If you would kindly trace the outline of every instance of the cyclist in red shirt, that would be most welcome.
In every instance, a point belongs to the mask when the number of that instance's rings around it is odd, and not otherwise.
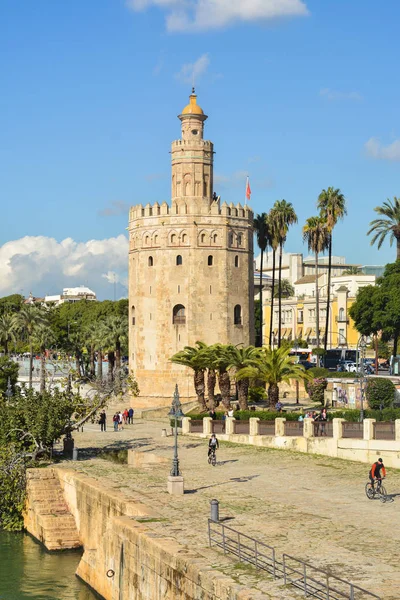
[[[377,480],[382,480],[386,475],[386,471],[383,463],[383,459],[379,457],[378,461],[377,461],[373,464],[369,473],[369,478],[371,482],[372,487],[374,490],[374,481]]]

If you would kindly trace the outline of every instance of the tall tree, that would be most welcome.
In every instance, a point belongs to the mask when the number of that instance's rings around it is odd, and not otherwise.
[[[13,325],[15,329],[28,343],[30,348],[29,369],[29,388],[32,388],[33,360],[33,336],[36,328],[47,323],[47,314],[43,309],[33,305],[24,305],[19,312],[13,315]]]
[[[110,372],[109,374],[111,380],[114,375],[114,364],[117,371],[121,368],[121,353],[122,347],[126,345],[128,337],[128,320],[127,316],[112,315],[114,316],[107,317],[104,322],[105,344],[111,349],[108,353],[109,367]]]
[[[197,341],[195,347],[185,346],[183,350],[177,353],[170,358],[171,362],[185,366],[193,370],[194,384],[197,400],[202,410],[206,410],[205,393],[205,372],[207,365],[206,353],[207,345],[201,341]]]
[[[40,391],[41,393],[45,391],[46,381],[46,351],[55,341],[55,337],[53,332],[51,328],[48,324],[41,324],[34,328],[32,338],[34,345],[38,347],[40,352]]]
[[[270,318],[269,339],[269,347],[272,348],[273,332],[273,319],[274,309],[275,287],[276,258],[276,252],[279,245],[276,225],[276,221],[272,212],[272,210],[270,210],[267,217],[268,223],[268,245],[272,250],[272,278]]]
[[[378,241],[378,249],[380,249],[387,236],[389,237],[391,247],[396,239],[396,260],[400,260],[400,199],[394,196],[393,201],[389,199],[380,206],[374,208],[375,212],[386,218],[381,218],[371,221],[370,228],[367,235],[374,234],[371,240],[371,245]]]
[[[254,228],[256,234],[257,244],[260,250],[260,275],[259,279],[260,293],[260,319],[261,323],[259,345],[263,346],[263,283],[262,279],[263,275],[263,268],[264,254],[268,246],[269,234],[268,215],[264,212],[255,217],[253,222]]]
[[[228,360],[228,370],[232,370],[236,379],[237,383],[238,398],[239,404],[241,410],[248,410],[248,394],[250,382],[249,378],[243,378],[237,379],[236,376],[239,371],[249,366],[255,366],[258,364],[261,350],[252,346],[242,347],[228,345],[225,350]]]
[[[218,376],[218,383],[221,394],[222,402],[225,408],[229,408],[230,404],[231,390],[231,383],[228,369],[230,360],[226,352],[226,345],[220,344],[219,343],[208,347],[207,354],[208,367],[215,370]]]
[[[279,316],[278,333],[278,347],[281,347],[281,337],[282,291],[282,261],[283,249],[286,239],[289,227],[294,224],[297,223],[298,219],[292,204],[283,199],[275,202],[271,212],[274,223],[274,229],[277,234],[277,238],[279,246],[279,256],[278,279],[278,288],[279,292],[278,303],[279,307],[278,312]]]
[[[9,342],[15,342],[16,338],[13,317],[10,313],[4,313],[0,318],[0,344],[4,350],[4,354],[7,356],[9,352]]]
[[[303,366],[299,364],[295,364],[289,356],[290,348],[268,349],[264,347],[261,352],[258,363],[254,366],[247,366],[239,370],[236,375],[237,379],[257,379],[265,382],[268,386],[268,402],[270,406],[274,406],[279,399],[279,383],[284,382],[288,382],[292,379],[297,380],[309,378]]]
[[[329,235],[330,233],[328,252],[328,274],[327,293],[326,314],[324,344],[324,349],[326,352],[327,346],[329,323],[331,283],[332,253],[332,240],[333,230],[339,220],[343,219],[347,213],[346,206],[346,200],[339,188],[329,187],[327,189],[323,189],[318,197],[317,206],[320,211],[321,216],[326,219]]]
[[[319,310],[319,294],[318,279],[319,275],[318,271],[319,265],[319,254],[329,247],[329,240],[331,236],[328,232],[327,223],[324,217],[311,217],[307,219],[302,231],[303,233],[303,239],[307,244],[308,250],[314,252],[315,256],[315,287],[316,309],[316,337],[317,347],[320,347],[320,333]]]

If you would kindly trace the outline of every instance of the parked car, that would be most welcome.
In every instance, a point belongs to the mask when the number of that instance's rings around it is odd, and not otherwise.
[[[336,370],[340,372],[348,371],[349,370],[347,367],[348,364],[356,364],[352,361],[346,360],[340,360],[337,365],[337,366]]]
[[[348,372],[355,373],[358,371],[357,366],[358,366],[357,363],[348,361],[347,360],[344,366],[346,371]]]

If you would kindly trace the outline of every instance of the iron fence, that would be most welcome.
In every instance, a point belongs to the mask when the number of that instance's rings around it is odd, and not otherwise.
[[[330,421],[314,421],[314,436],[317,437],[333,437],[333,423]]]
[[[273,421],[260,420],[258,424],[259,426],[259,435],[262,435],[275,436],[275,423],[274,419]]]
[[[343,430],[342,437],[345,438],[363,439],[363,423],[357,422],[351,423],[353,422],[343,422]]]
[[[303,436],[303,432],[304,424],[302,421],[286,421],[284,424],[284,432],[285,436]]]
[[[237,420],[239,421],[234,421],[234,433],[237,434],[245,434],[249,435],[250,431],[250,424],[248,420],[247,421],[243,421]]]
[[[396,439],[395,430],[395,422],[377,422],[373,424],[374,439],[381,440],[391,440],[391,441]]]
[[[276,578],[283,578],[285,585],[290,585],[304,591],[304,597],[311,597],[323,600],[368,600],[372,599],[381,600],[379,596],[345,580],[334,576],[326,571],[319,569],[308,563],[284,553],[282,559],[278,561],[275,548],[258,540],[240,532],[220,522],[215,522],[208,519],[208,534],[210,547],[214,545],[222,549],[225,554],[231,554],[237,557],[239,561],[253,566],[258,570],[264,571]]]
[[[213,420],[212,423],[211,429],[212,433],[219,434],[225,433],[225,421],[217,421]]]
[[[190,433],[203,433],[203,421],[202,419],[200,420],[191,420],[190,423]]]

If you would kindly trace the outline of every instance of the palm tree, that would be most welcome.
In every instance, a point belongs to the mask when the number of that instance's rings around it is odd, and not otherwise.
[[[228,368],[230,360],[226,352],[226,345],[217,343],[209,347],[207,351],[207,363],[209,367],[217,372],[218,376],[218,383],[224,408],[229,408],[230,404],[231,390],[231,383]]]
[[[177,353],[170,358],[171,362],[185,366],[193,370],[194,374],[194,384],[197,400],[202,410],[206,410],[207,408],[205,400],[205,372],[207,364],[206,353],[207,345],[201,341],[197,341],[195,347],[185,346],[183,350]]]
[[[53,331],[49,325],[45,324],[41,324],[34,328],[32,337],[33,343],[39,347],[40,353],[40,391],[42,394],[45,390],[46,367],[45,369],[46,350],[49,346],[55,342],[55,336]]]
[[[318,217],[311,217],[307,219],[302,231],[303,233],[303,241],[307,242],[308,249],[315,253],[315,287],[316,309],[316,336],[317,346],[319,349],[320,343],[320,338],[319,334],[320,330],[319,319],[319,293],[318,280],[319,254],[328,248],[330,235],[328,232],[326,220],[320,216]]]
[[[100,382],[103,378],[103,353],[105,334],[105,328],[103,322],[99,322],[96,329],[97,332],[96,337],[97,361],[97,377]]]
[[[362,273],[361,268],[354,266],[352,266],[342,272],[342,275],[355,275],[360,274]]]
[[[282,297],[288,298],[292,296],[294,296],[294,288],[291,284],[289,280],[290,279],[282,279],[281,286],[281,293]],[[278,298],[278,290],[275,290],[275,298]]]
[[[89,377],[92,379],[95,375],[95,353],[99,339],[98,338],[98,331],[99,329],[96,323],[92,322],[85,328],[84,333],[86,341],[86,345],[89,351]]]
[[[393,241],[396,240],[396,260],[400,260],[400,199],[394,196],[393,201],[389,199],[380,206],[374,208],[375,212],[386,218],[374,219],[370,224],[371,227],[367,235],[374,233],[371,243],[372,246],[377,240],[378,244],[378,249],[380,249],[387,236],[389,236],[391,246],[393,245]]]
[[[259,359],[261,350],[252,346],[242,347],[228,345],[225,350],[228,360],[228,370],[233,370],[235,378],[238,372],[249,366],[257,366]],[[249,378],[242,378],[237,380],[238,397],[239,405],[241,410],[248,410],[248,393],[250,382]]]
[[[284,200],[276,201],[272,209],[272,218],[275,224],[274,230],[276,229],[279,246],[278,284],[279,294],[278,300],[279,306],[279,313],[278,320],[279,318],[278,331],[278,348],[281,344],[281,316],[282,308],[281,304],[282,296],[282,262],[283,248],[287,235],[289,226],[293,224],[297,223],[298,219],[292,204]]]
[[[330,236],[328,251],[328,273],[327,292],[326,315],[324,342],[324,349],[326,353],[327,346],[329,323],[330,300],[331,284],[332,250],[332,238],[333,230],[339,220],[343,219],[347,213],[346,206],[346,200],[339,188],[328,187],[327,190],[323,189],[318,198],[317,207],[320,211],[321,217],[325,218],[327,223],[328,232]]]
[[[13,315],[13,327],[22,337],[28,341],[30,349],[29,368],[29,380],[28,387],[32,388],[33,356],[33,335],[37,327],[47,323],[47,315],[42,308],[32,305],[23,305],[19,312]]]
[[[267,235],[268,239],[268,245],[272,250],[272,277],[271,300],[270,324],[269,333],[269,346],[272,347],[273,325],[274,302],[275,292],[275,282],[276,260],[276,253],[279,244],[275,220],[271,210],[270,210],[267,217],[268,221],[268,231]]]
[[[114,377],[114,366],[117,371],[121,368],[121,347],[127,343],[128,333],[128,319],[126,316],[116,315],[112,315],[107,318],[104,323],[105,345],[112,349],[108,351],[109,369],[109,375],[111,381]]]
[[[260,263],[260,323],[261,321],[260,330],[259,345],[263,346],[263,281],[262,283],[264,253],[267,249],[269,236],[268,215],[264,212],[255,217],[253,223],[254,229],[256,233],[257,244],[261,252]]]
[[[292,379],[298,380],[307,379],[309,376],[302,365],[294,363],[289,356],[290,348],[280,348],[274,349],[263,347],[260,358],[256,366],[247,366],[236,373],[237,380],[244,379],[257,379],[265,382],[268,386],[268,401],[270,406],[275,406],[279,399],[279,383],[284,382],[288,382]]]
[[[13,317],[10,313],[6,313],[0,317],[0,345],[2,345],[4,349],[4,353],[7,357],[9,350],[8,346],[10,342],[15,342],[16,338],[15,333],[15,329],[13,323]]]

